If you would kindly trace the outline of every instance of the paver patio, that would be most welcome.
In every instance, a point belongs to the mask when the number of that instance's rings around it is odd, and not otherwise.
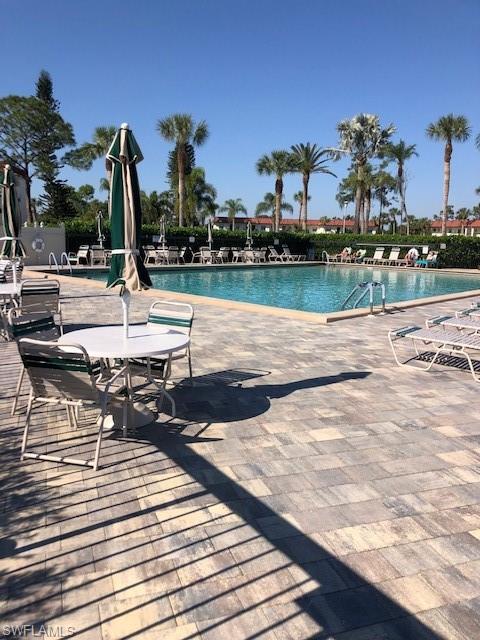
[[[12,636],[10,625],[35,625],[30,635],[43,623],[75,638],[113,640],[124,638],[161,639],[313,638],[343,640],[477,640],[480,636],[480,389],[467,372],[440,366],[428,373],[396,367],[387,342],[388,328],[422,322],[429,316],[469,305],[464,301],[413,309],[384,317],[357,319],[324,326],[201,305],[197,306],[192,345],[194,380],[175,387],[178,419],[161,414],[156,422],[125,441],[119,432],[106,433],[99,472],[45,462],[18,462],[23,413],[11,419],[8,412],[20,365],[14,344],[0,344],[1,371],[0,414],[1,459],[0,634]],[[65,329],[121,321],[118,295],[76,284],[62,287]],[[96,433],[86,415],[80,431],[70,431],[62,411],[51,407],[37,413],[32,432],[40,444],[73,455],[93,448]],[[152,299],[135,295],[132,304],[132,320],[143,321]],[[187,367],[177,363],[174,376],[181,380]]]

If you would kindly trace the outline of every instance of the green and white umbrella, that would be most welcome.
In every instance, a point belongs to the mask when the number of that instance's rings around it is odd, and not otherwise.
[[[212,226],[211,219],[209,219],[207,225],[207,242],[210,249],[212,248],[213,239]]]
[[[4,168],[3,172],[0,176],[0,185],[2,194],[1,203],[1,212],[4,232],[5,236],[0,239],[3,243],[0,254],[12,259],[17,258],[22,258],[26,256],[25,250],[19,238],[20,222],[18,215],[17,204],[15,193],[14,175],[10,165],[6,164]]]
[[[246,243],[248,247],[251,247],[253,241],[252,234],[252,229],[250,221],[247,224],[247,232]]]
[[[128,336],[128,309],[130,296],[129,291],[137,291],[151,286],[151,281],[143,260],[140,241],[142,220],[142,216],[139,185],[136,165],[143,160],[143,155],[128,125],[123,123],[116,135],[107,154],[107,164],[110,175],[109,213],[111,229],[111,243],[112,253],[110,270],[106,287],[121,285],[120,293],[124,310],[124,319],[125,335]]]

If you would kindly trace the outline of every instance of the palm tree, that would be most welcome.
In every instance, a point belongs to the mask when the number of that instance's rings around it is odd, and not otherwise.
[[[331,149],[323,149],[314,144],[307,143],[307,144],[300,143],[291,147],[293,160],[295,164],[295,170],[302,174],[303,187],[302,214],[301,222],[302,230],[306,231],[307,227],[308,209],[308,190],[310,175],[313,173],[322,173],[331,175],[336,177],[334,173],[328,169],[328,165],[326,163],[334,158],[333,153]]]
[[[477,134],[476,138],[475,139],[475,143],[478,149],[480,150],[480,134]]]
[[[397,144],[391,143],[387,144],[384,151],[384,156],[389,160],[396,163],[397,169],[397,188],[400,199],[400,208],[403,220],[405,221],[407,235],[409,235],[409,218],[407,212],[405,198],[406,183],[404,169],[406,161],[410,159],[414,156],[418,156],[415,144],[408,146],[402,138]]]
[[[117,128],[111,125],[95,127],[92,138],[92,142],[87,142],[75,149],[66,153],[62,161],[78,170],[89,170],[92,166],[95,160],[105,157],[116,134]]]
[[[279,227],[282,207],[283,189],[283,177],[287,174],[295,171],[295,163],[290,152],[283,150],[277,150],[268,155],[264,155],[258,160],[256,165],[257,171],[260,175],[275,175],[276,179],[275,184],[275,208],[274,231],[278,231]]]
[[[235,199],[229,199],[225,201],[224,205],[220,207],[219,212],[226,212],[232,226],[232,230],[236,229],[235,228],[235,218],[239,213],[247,214],[247,210],[244,205],[241,198]]]
[[[202,167],[194,167],[186,177],[185,182],[185,222],[189,225],[193,225],[198,223],[203,224],[207,216],[213,216],[217,210],[218,206],[215,201],[217,194],[216,190],[213,185],[207,182],[205,171]]]
[[[196,124],[190,114],[185,114],[177,113],[158,121],[157,126],[157,130],[164,139],[175,144],[177,156],[178,184],[178,225],[182,227],[184,223],[185,207],[185,170],[188,157],[188,145],[200,146],[205,142],[209,135],[207,123],[204,120]]]
[[[451,173],[450,168],[451,159],[453,151],[453,142],[464,142],[469,138],[471,131],[467,118],[463,115],[457,116],[452,113],[441,117],[437,121],[428,125],[426,132],[427,136],[433,140],[445,142],[444,155],[444,177],[443,200],[443,213],[441,233],[445,236],[446,230],[447,215]]]
[[[380,232],[383,228],[383,211],[384,207],[390,206],[391,202],[389,194],[395,190],[397,186],[397,182],[393,176],[381,167],[377,172],[373,174],[373,189],[374,197],[379,201],[378,228]],[[408,228],[408,222],[407,224],[407,230]]]
[[[256,211],[255,210],[256,215],[268,215],[273,217],[275,216],[277,199],[275,193],[267,192],[264,196],[264,200],[257,204]],[[291,204],[282,201],[280,207],[280,211],[285,211],[286,212],[293,213],[293,208]],[[280,220],[282,217],[280,212]]]
[[[365,216],[361,217],[362,201],[365,197],[363,173],[368,160],[378,155],[388,142],[390,137],[395,132],[395,127],[391,124],[382,129],[378,116],[370,114],[360,114],[350,119],[341,121],[336,127],[340,137],[340,151],[351,156],[354,168],[357,174],[357,184],[355,196],[355,220],[354,231],[358,233],[360,226],[363,233],[367,231]]]
[[[304,191],[300,190],[293,195],[293,201],[299,204],[299,210],[298,225],[300,226],[301,224],[302,214],[303,192]],[[308,196],[308,201],[312,200],[310,195],[308,195]]]

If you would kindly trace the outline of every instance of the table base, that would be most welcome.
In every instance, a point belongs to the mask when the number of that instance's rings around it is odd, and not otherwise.
[[[127,423],[129,429],[134,429],[143,427],[148,425],[155,421],[155,414],[144,404],[140,402],[135,402],[129,405]],[[110,413],[105,417],[104,428],[106,430],[123,430],[123,410],[121,406],[116,406],[113,402],[109,407]]]

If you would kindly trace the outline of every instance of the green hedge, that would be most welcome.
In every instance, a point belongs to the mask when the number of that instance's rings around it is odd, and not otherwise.
[[[442,237],[427,235],[408,236],[404,235],[387,235],[321,234],[311,235],[311,242],[315,248],[315,258],[320,259],[323,250],[329,253],[338,253],[346,246],[357,248],[364,243],[374,244],[380,246],[384,244],[391,245],[398,244],[407,246],[401,256],[407,251],[409,246],[427,246],[431,249],[439,251],[438,260],[438,267],[469,268],[478,268],[480,264],[480,237],[452,236]],[[375,247],[366,247],[368,256],[373,255]],[[440,248],[442,244],[446,245],[445,249]]]

